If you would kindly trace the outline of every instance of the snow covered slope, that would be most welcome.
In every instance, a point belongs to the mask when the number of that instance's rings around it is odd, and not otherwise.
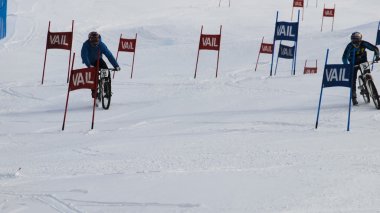
[[[359,107],[353,107],[351,117],[351,132],[346,131],[349,91],[346,87],[325,89],[318,130],[314,128],[326,49],[330,48],[330,63],[340,63],[342,53],[353,30],[362,32],[366,41],[374,42],[379,18],[380,4],[378,0],[320,0],[317,9],[314,1],[310,0],[300,27],[299,51],[296,75],[290,76],[291,61],[281,60],[275,77],[269,77],[270,55],[261,55],[258,71],[253,71],[262,36],[268,43],[273,39],[275,16],[279,10],[279,21],[290,21],[292,1],[232,0],[230,9],[227,0],[223,0],[220,9],[218,0],[141,0],[137,1],[103,0],[60,1],[56,0],[13,0],[8,2],[8,37],[0,41],[0,62],[1,66],[0,91],[0,212],[201,212],[209,213],[244,212],[380,212],[380,111],[359,99]],[[137,32],[139,36],[136,58],[134,78],[130,80],[131,54],[121,53],[119,59],[122,70],[113,81],[113,95],[110,110],[96,109],[95,128],[91,130],[92,101],[88,90],[71,92],[65,132],[61,131],[67,88],[66,82],[68,51],[49,49],[44,86],[41,82],[47,27],[50,19],[52,31],[70,31],[71,21],[75,19],[73,52],[79,53],[89,31],[98,31],[111,51],[116,54],[119,36],[133,37]],[[200,30],[203,24],[205,33],[218,33],[219,26],[223,25],[219,78],[215,79],[216,53],[203,51],[200,56],[197,79],[193,79]],[[330,32],[332,19],[325,19],[323,32],[320,32],[323,3],[329,8],[336,4],[335,32]],[[302,75],[305,59],[318,60],[319,73],[315,75]],[[376,83],[380,86],[380,66],[376,65],[373,74]],[[77,53],[75,68],[83,68]]]

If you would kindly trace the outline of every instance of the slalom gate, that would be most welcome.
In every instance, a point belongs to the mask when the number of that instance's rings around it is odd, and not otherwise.
[[[318,69],[318,62],[316,59],[316,66],[314,67],[307,67],[307,59],[305,62],[304,70],[304,74],[316,74]]]
[[[333,87],[345,87],[349,88],[350,93],[349,94],[349,104],[347,127],[347,131],[350,131],[350,124],[351,106],[352,90],[351,90],[353,78],[354,65],[346,64],[327,64],[328,57],[329,53],[329,49],[328,48],[326,55],[326,59],[323,76],[321,87],[319,102],[316,122],[315,126],[316,130],[318,127],[319,117],[323,91],[324,88]],[[355,61],[355,54],[353,54],[352,62],[353,61]]]
[[[216,77],[217,79],[218,73],[219,64],[220,50],[221,40],[222,26],[220,26],[220,34],[203,34],[203,25],[201,29],[200,39],[197,57],[196,64],[195,72],[194,75],[194,79],[196,78],[198,65],[200,50],[210,50],[217,51],[218,53],[217,58]]]
[[[68,87],[66,102],[63,123],[62,127],[62,131],[64,130],[65,126],[66,117],[70,92],[75,90],[82,89],[88,89],[97,91],[98,81],[98,77],[99,59],[96,67],[85,68],[79,69],[73,69],[74,65],[75,53],[73,54],[72,65],[70,75],[70,79]],[[92,120],[91,129],[93,129],[94,125],[96,99],[96,98],[97,97],[93,97],[93,107]],[[100,58],[100,52],[99,54],[98,58]]]
[[[304,19],[304,0],[293,0],[292,12],[291,19],[292,21],[293,19],[293,12],[295,7],[303,8],[302,9],[302,22]]]
[[[260,48],[257,59],[255,69],[256,72],[260,56],[261,53],[266,54],[273,54],[273,44],[269,43],[264,43],[264,38],[263,36],[261,43]]]
[[[324,5],[322,18],[321,31],[321,33],[323,29],[324,17],[331,17],[333,18],[332,22],[332,26],[331,31],[333,31],[335,16],[335,5],[334,3],[334,8],[325,8],[325,5]]]
[[[232,6],[231,5],[231,0],[228,0],[228,7]],[[222,0],[219,0],[219,9],[221,6]]]
[[[49,21],[47,37],[47,38],[44,61],[42,79],[41,84],[43,84],[44,80],[46,63],[47,55],[47,50],[50,49],[58,49],[69,50],[70,52],[69,57],[69,61],[67,77],[67,82],[69,82],[70,62],[72,49],[73,37],[74,24],[74,20],[72,20],[72,31],[70,32],[50,32],[50,26],[51,22]]]
[[[130,78],[132,79],[133,75],[135,58],[136,49],[137,39],[137,32],[134,39],[130,39],[122,38],[122,34],[121,33],[120,37],[117,54],[116,59],[117,60],[118,60],[119,52],[129,52],[133,53],[132,65]],[[114,79],[115,75],[116,72],[113,73],[113,77]]]
[[[307,0],[306,7],[310,6],[309,5],[309,0]],[[316,9],[318,6],[318,0],[316,0]]]
[[[376,45],[380,45],[380,21],[377,28],[377,33],[375,45],[378,46]],[[374,64],[372,64],[371,68],[371,72],[372,70],[373,72]],[[373,62],[375,59],[375,54],[373,57]]]
[[[300,11],[298,11],[298,18],[297,22],[279,22],[278,19],[278,11],[277,11],[275,28],[273,46],[274,44],[273,50],[275,50],[277,40],[281,41],[277,61],[278,63],[278,58],[281,58],[292,59],[293,63],[292,62],[292,67],[291,74],[295,76],[296,63],[297,53],[298,35],[299,27]],[[294,42],[294,46],[288,46],[282,45],[282,41],[292,41]],[[273,72],[273,68],[274,54],[272,54],[272,59],[271,63],[270,76],[272,76]],[[277,63],[276,65],[276,70],[277,68]]]

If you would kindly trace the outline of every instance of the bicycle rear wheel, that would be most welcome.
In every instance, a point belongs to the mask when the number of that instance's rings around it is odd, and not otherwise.
[[[110,83],[109,79],[102,79],[102,95],[101,93],[102,105],[103,109],[109,109],[111,101],[111,81]]]
[[[367,86],[365,85],[363,80],[363,76],[360,76],[358,79],[359,83],[360,93],[363,97],[363,99],[365,103],[369,103],[370,101],[370,95],[369,95]]]
[[[380,102],[378,93],[374,83],[372,80],[368,80],[368,87],[370,88],[368,88],[371,95],[371,96],[376,108],[379,109],[380,109]]]

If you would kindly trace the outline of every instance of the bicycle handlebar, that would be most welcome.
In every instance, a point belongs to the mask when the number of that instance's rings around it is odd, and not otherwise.
[[[354,67],[358,67],[362,64],[364,64],[368,63],[368,65],[371,65],[375,63],[379,63],[379,61],[367,61],[369,62],[364,62],[357,65],[354,65]]]
[[[117,69],[113,68],[106,68],[108,69],[102,68],[104,69],[101,69],[98,71],[103,70],[115,71],[119,71]]]

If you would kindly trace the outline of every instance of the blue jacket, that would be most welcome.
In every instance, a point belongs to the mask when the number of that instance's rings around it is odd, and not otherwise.
[[[105,44],[100,40],[98,45],[94,47],[92,46],[88,40],[83,43],[83,45],[81,50],[81,54],[82,62],[88,67],[92,66],[96,66],[98,58],[98,53],[100,50],[100,57],[102,58],[103,53],[107,58],[114,68],[119,67],[119,66],[116,60]]]
[[[359,48],[355,48],[353,44],[350,42],[346,47],[342,57],[342,60],[344,64],[352,63],[352,55],[354,48],[355,50],[355,63],[353,64],[357,65],[368,61],[367,56],[367,52],[364,50],[368,49],[375,52],[375,57],[378,57],[379,55],[379,50],[377,47],[366,41],[362,41],[360,44]]]

